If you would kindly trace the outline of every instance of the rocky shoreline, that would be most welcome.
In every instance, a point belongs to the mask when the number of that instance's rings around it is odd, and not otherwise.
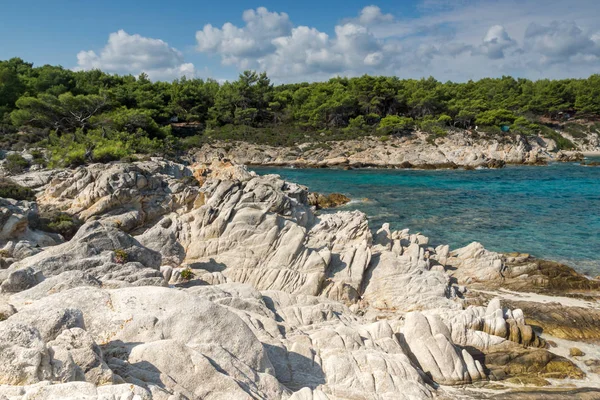
[[[275,175],[259,176],[234,163],[209,159],[232,156],[203,152],[192,166],[159,159],[130,163],[95,164],[72,169],[33,172],[9,178],[36,191],[35,201],[0,199],[0,398],[13,399],[245,399],[336,400],[347,399],[574,398],[591,399],[600,397],[600,280],[584,277],[568,266],[532,258],[526,254],[502,254],[488,251],[478,242],[461,249],[430,245],[428,237],[406,230],[392,231],[386,223],[374,234],[365,215],[357,210],[320,214],[314,208],[320,197]],[[62,216],[45,225],[35,224],[36,217],[53,214]],[[70,241],[55,231],[77,223]]]
[[[389,168],[416,169],[501,168],[508,164],[519,165],[545,165],[549,162],[580,162],[585,159],[581,151],[557,151],[555,140],[539,136],[529,137],[517,135],[513,137],[496,137],[473,131],[455,131],[446,136],[432,140],[430,135],[420,132],[402,136],[393,136],[381,138],[369,137],[360,140],[330,141],[319,143],[307,143],[292,147],[279,147],[260,145],[243,142],[219,142],[203,145],[199,150],[191,152],[191,159],[207,163],[214,159],[227,159],[239,164],[251,166],[291,167],[300,168]],[[589,140],[599,140],[595,137]]]

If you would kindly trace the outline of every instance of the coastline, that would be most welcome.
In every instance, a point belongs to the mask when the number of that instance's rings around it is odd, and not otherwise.
[[[582,151],[581,154],[585,157],[600,157],[600,151]]]
[[[513,139],[490,137],[475,132],[455,132],[447,136],[431,140],[429,136],[421,131],[407,136],[390,137],[383,141],[379,138],[369,137],[360,140],[332,141],[317,143],[306,143],[291,147],[280,147],[254,144],[245,142],[214,142],[188,152],[187,158],[193,161],[208,163],[215,159],[226,159],[238,164],[257,166],[308,168],[334,168],[353,169],[358,168],[437,169],[454,169],[501,168],[507,165],[545,165],[550,162],[581,162],[585,158],[581,151],[558,151],[553,140],[541,137],[526,137],[517,135]]]
[[[307,188],[274,175],[260,176],[242,166],[223,161],[185,165],[157,158],[130,163],[93,164],[39,175],[36,201],[0,200],[1,211],[9,223],[3,227],[3,268],[0,272],[0,329],[10,338],[34,338],[14,349],[18,357],[0,356],[6,375],[0,394],[21,393],[69,396],[84,389],[91,393],[138,393],[141,398],[170,399],[182,392],[188,399],[205,389],[242,399],[256,394],[265,399],[397,398],[404,393],[411,398],[484,398],[495,395],[518,398],[547,395],[562,400],[581,393],[600,395],[597,376],[600,372],[600,343],[600,280],[585,277],[568,266],[518,253],[503,254],[487,250],[478,241],[461,248],[433,244],[427,236],[407,230],[392,230],[387,222],[375,231],[366,214],[359,211],[340,211],[319,215],[311,204]],[[40,229],[29,215],[58,209],[83,223],[70,240]],[[24,370],[25,351],[36,356],[34,368]],[[84,382],[73,382],[71,376],[88,365]],[[384,377],[385,385],[372,385],[375,377]],[[68,364],[67,376],[57,366]]]

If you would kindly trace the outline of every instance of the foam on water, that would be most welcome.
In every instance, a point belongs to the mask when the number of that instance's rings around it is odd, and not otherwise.
[[[346,194],[354,200],[342,209],[359,209],[368,215],[375,229],[385,222],[389,222],[393,229],[409,228],[429,236],[434,243],[449,243],[453,249],[479,240],[487,249],[503,252],[514,251],[526,252],[539,257],[565,262],[582,272],[592,275],[600,275],[600,167],[583,167],[575,163],[556,163],[546,167],[509,167],[497,170],[442,170],[428,171],[406,170],[363,170],[254,168],[260,174],[275,173],[290,181],[306,185],[312,190],[324,193],[338,192]]]

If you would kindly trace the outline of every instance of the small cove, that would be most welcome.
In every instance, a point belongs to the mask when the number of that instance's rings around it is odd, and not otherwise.
[[[449,244],[454,249],[478,240],[489,250],[504,252],[516,251],[529,253],[538,257],[563,262],[582,272],[593,276],[600,275],[600,167],[587,167],[574,163],[553,163],[546,167],[512,166],[495,170],[436,170],[432,171],[367,169],[353,170],[329,169],[302,169],[257,167],[251,168],[260,174],[278,174],[287,180],[308,186],[310,190],[325,193],[339,192],[347,195],[353,199],[351,203],[336,210],[361,210],[367,214],[372,228],[376,229],[386,222],[390,223],[392,229],[408,229],[428,235],[434,244]]]

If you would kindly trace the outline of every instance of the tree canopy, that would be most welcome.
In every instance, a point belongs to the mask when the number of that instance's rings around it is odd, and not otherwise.
[[[191,136],[209,137],[224,132],[232,139],[267,138],[277,144],[290,144],[313,133],[336,132],[336,138],[374,134],[399,134],[417,128],[439,134],[450,128],[495,127],[504,124],[513,124],[527,133],[535,132],[534,122],[541,117],[556,118],[561,114],[580,115],[596,118],[600,115],[600,75],[593,75],[586,79],[548,80],[533,81],[506,77],[459,83],[438,81],[431,77],[419,80],[369,76],[350,78],[339,77],[322,82],[273,85],[266,73],[244,71],[236,81],[220,83],[211,79],[181,79],[170,82],[151,82],[144,73],[137,77],[113,75],[98,71],[75,71],[48,65],[37,67],[18,58],[0,62],[0,132],[37,131],[50,146],[77,147],[78,159],[95,154],[93,140],[116,140],[135,151],[142,141],[146,148],[168,149],[181,138]]]

